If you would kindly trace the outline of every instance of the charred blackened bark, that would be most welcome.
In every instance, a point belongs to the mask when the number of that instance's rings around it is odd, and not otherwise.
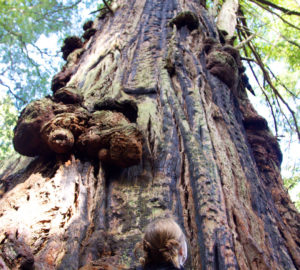
[[[280,174],[281,153],[276,140],[270,133],[266,121],[257,114],[249,102],[241,81],[243,69],[238,52],[221,40],[215,25],[200,1],[150,0],[114,1],[114,14],[109,13],[86,25],[84,30],[95,29],[84,35],[85,42],[63,47],[67,61],[62,71],[52,81],[53,96],[32,103],[22,112],[15,131],[14,145],[19,152],[32,158],[19,157],[8,161],[1,167],[0,242],[0,264],[3,268],[42,269],[132,269],[139,263],[132,253],[136,243],[141,240],[143,228],[154,218],[173,214],[185,232],[190,248],[186,269],[299,269],[299,216],[282,185]]]

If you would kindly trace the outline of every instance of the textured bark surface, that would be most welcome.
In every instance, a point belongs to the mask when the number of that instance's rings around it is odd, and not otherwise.
[[[282,185],[280,174],[281,153],[276,140],[270,133],[266,122],[253,109],[239,81],[241,75],[240,60],[220,43],[217,29],[199,1],[169,0],[115,1],[115,14],[108,13],[92,24],[85,26],[85,30],[96,29],[93,34],[86,34],[83,46],[67,55],[67,62],[61,73],[55,76],[52,83],[53,97],[49,98],[52,108],[64,107],[50,115],[33,114],[41,119],[33,126],[37,129],[22,142],[22,129],[15,132],[21,148],[33,141],[38,145],[35,149],[40,156],[32,158],[18,156],[6,161],[1,165],[0,196],[0,264],[3,269],[99,269],[134,269],[138,262],[133,253],[134,245],[141,240],[143,228],[154,218],[173,214],[186,233],[190,249],[186,269],[300,269],[299,242],[299,216]],[[96,136],[103,128],[91,115],[104,112],[119,116],[142,135],[141,161],[136,165],[107,162],[108,153],[105,147],[81,151],[76,143],[91,127],[96,126],[90,133]],[[84,130],[74,131],[76,110],[87,113],[90,124],[79,124]],[[74,144],[61,154],[49,146],[49,140],[58,144],[70,141],[71,134],[74,138]],[[54,130],[65,128],[63,135],[55,133],[50,139],[41,135],[50,125]],[[129,137],[127,133],[112,144],[116,153],[123,151],[118,148]],[[75,115],[63,124],[56,119],[63,116],[67,112]],[[112,138],[119,138],[118,130],[111,130]],[[131,151],[128,147],[124,160],[130,159]],[[26,127],[26,118],[20,118],[19,124]],[[48,155],[49,147],[57,154]],[[94,150],[98,153],[90,155],[84,153]],[[58,90],[67,85],[69,91]]]

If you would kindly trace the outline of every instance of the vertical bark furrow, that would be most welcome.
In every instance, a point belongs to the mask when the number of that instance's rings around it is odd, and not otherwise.
[[[268,210],[269,206],[269,203],[266,190],[265,192],[261,187],[258,171],[253,170],[256,166],[251,153],[248,149],[247,143],[244,136],[244,132],[241,128],[241,123],[237,120],[235,115],[240,114],[233,108],[236,108],[235,103],[229,99],[230,95],[220,94],[220,87],[217,83],[212,89],[219,89],[213,92],[216,99],[217,104],[221,110],[227,127],[232,127],[228,130],[231,138],[238,153],[241,165],[244,169],[246,178],[250,185],[251,189],[251,203],[253,208],[261,218],[264,225],[260,230],[268,233],[267,237],[271,242],[268,243],[275,247],[270,254],[271,261],[267,262],[266,257],[260,255],[261,251],[256,248],[254,250],[257,254],[257,258],[248,258],[249,265],[252,265],[252,262],[258,258],[261,258],[258,260],[263,266],[260,267],[271,267],[267,265],[276,265],[279,259],[281,265],[284,262],[289,264],[289,267],[293,267],[286,256],[285,247],[277,240],[282,239],[277,230],[274,231],[276,223],[271,219],[272,213]],[[261,247],[266,251],[263,252],[269,252],[266,245],[260,241],[257,241],[261,243]],[[254,218],[252,222],[258,222]],[[242,117],[237,117],[239,120]],[[254,233],[249,232],[250,234]]]
[[[199,211],[199,221],[201,224],[201,228],[197,228],[204,233],[204,237],[200,236],[206,244],[207,249],[201,257],[206,259],[202,264],[214,266],[215,261],[212,250],[214,245],[211,241],[214,234],[216,236],[216,231],[207,228],[208,224],[212,225],[209,220],[214,220],[219,224],[226,224],[226,220],[222,214],[222,208],[220,198],[221,195],[218,186],[218,180],[216,180],[217,175],[214,171],[214,168],[210,169],[199,168],[203,167],[203,162],[207,165],[207,159],[201,150],[199,152],[199,144],[189,132],[189,126],[185,118],[185,116],[178,102],[177,98],[172,91],[170,86],[167,96],[168,94],[168,101],[174,112],[175,118],[178,123],[184,144],[184,148],[188,158],[190,166],[190,174],[193,190],[198,192],[194,193],[195,197],[195,201],[199,202],[199,208],[197,212]],[[232,244],[227,229],[223,229],[221,235],[217,235],[217,239],[213,240],[218,242],[223,238],[228,240],[219,243],[220,246],[226,245],[230,247]],[[234,257],[231,257],[227,247],[226,265],[235,265],[235,261]],[[205,150],[208,151],[209,147]],[[194,168],[197,168],[196,172]]]
[[[266,231],[269,232],[268,240],[272,246],[276,247],[277,251],[275,255],[276,261],[279,261],[288,268],[299,267],[300,262],[298,258],[299,250],[296,243],[299,235],[295,226],[296,223],[299,222],[299,216],[288,198],[287,192],[283,189],[282,180],[279,173],[279,167],[281,158],[281,154],[277,143],[275,139],[270,133],[267,126],[262,129],[259,125],[255,130],[251,125],[245,125],[248,140],[253,152],[255,161],[259,171],[260,180],[259,185],[263,187],[267,198],[273,198],[273,200],[268,200],[268,214],[265,218],[266,227]],[[261,121],[261,117],[257,114],[248,100],[242,100],[241,102],[242,106],[243,120],[245,122],[250,119],[254,125],[260,121]],[[285,228],[283,236],[280,229],[283,224],[289,224],[289,226]],[[257,144],[253,142],[253,137],[259,138],[259,143]],[[260,159],[264,152],[268,158]],[[291,240],[290,233],[294,234],[294,240]],[[290,257],[294,258],[292,263]],[[285,213],[289,217],[286,219]],[[281,237],[283,237],[285,244],[282,240]],[[292,255],[287,255],[289,253]]]
[[[214,158],[212,155],[212,146],[207,142],[211,141],[211,137],[208,131],[206,122],[207,120],[204,114],[204,105],[200,103],[201,97],[196,93],[200,93],[198,89],[198,80],[196,80],[191,72],[194,68],[199,73],[198,63],[195,58],[190,58],[186,55],[191,52],[184,48],[184,39],[182,39],[181,44],[185,51],[185,60],[184,67],[190,67],[189,68],[189,72],[182,76],[182,80],[189,81],[181,87],[183,94],[183,103],[188,103],[188,108],[195,111],[191,114],[199,120],[192,124],[190,123],[190,130],[196,130],[195,137],[198,144],[202,146],[203,151],[197,154],[200,158],[202,167],[204,163],[206,168],[204,175],[209,179],[205,181],[203,177],[202,178],[206,183],[205,190],[202,185],[201,189],[198,188],[200,194],[204,195],[208,185],[212,186],[207,191],[210,197],[210,201],[215,205],[199,211],[201,212],[209,209],[213,210],[216,205],[220,205],[220,212],[224,206],[221,201],[222,192],[219,188],[220,182],[218,179],[218,175],[213,165],[214,163]],[[220,267],[222,267],[222,263],[229,267],[236,267],[236,261],[233,255],[232,259],[229,250],[231,250],[231,254],[233,254],[233,249],[231,237],[229,233],[229,228],[216,232],[215,233],[217,244],[219,246],[222,253],[226,251],[225,261],[218,260],[216,257],[203,263],[206,265],[215,265],[216,262],[220,263]],[[214,210],[217,213],[208,215],[210,219],[215,215],[220,217],[219,210]],[[204,215],[203,221],[203,227],[202,229],[204,232],[208,222],[204,220],[206,215]],[[207,202],[209,198],[200,198],[198,194],[197,201],[201,202],[201,199]],[[222,224],[226,225],[226,217],[223,215],[223,221],[218,221]],[[195,163],[196,157],[190,157],[191,162]],[[182,121],[184,119],[183,115],[176,117]],[[185,152],[189,153],[189,149],[185,148]],[[177,105],[172,104],[172,106],[178,109]],[[185,143],[191,141],[190,137]],[[201,135],[196,133],[201,130]],[[202,141],[197,141],[201,136]],[[210,256],[214,257],[213,252]],[[181,68],[184,72],[185,68]],[[195,146],[195,142],[191,145]],[[215,198],[213,198],[213,194],[215,194]],[[212,243],[208,244],[208,248]],[[200,167],[196,165],[195,167]]]
[[[219,84],[213,86],[213,90],[216,89],[213,93],[215,98],[217,98],[217,104],[221,111],[224,120],[228,129],[228,134],[230,137],[229,141],[233,141],[234,145],[232,147],[236,150],[235,157],[236,159],[238,154],[238,158],[237,163],[242,162],[237,166],[242,166],[246,169],[244,177],[238,180],[240,181],[244,178],[246,181],[250,181],[247,179],[252,179],[250,182],[250,186],[257,178],[257,174],[254,174],[254,171],[247,170],[248,166],[253,168],[253,164],[252,160],[249,160],[247,153],[246,143],[243,136],[240,136],[244,133],[240,129],[240,124],[236,122],[235,115],[233,112],[234,104],[229,100],[233,100],[231,94],[229,90],[223,87],[221,88]],[[259,249],[255,249],[252,251],[257,253],[257,257],[247,258],[249,265],[259,258],[259,263],[265,266],[260,267],[267,267],[266,263],[259,253]],[[245,243],[253,237],[249,236],[252,234],[251,229],[248,233],[249,235],[247,240],[240,239]],[[263,239],[263,236],[255,235],[259,239]],[[253,191],[252,193],[251,203],[253,204]],[[250,228],[255,228],[255,227],[251,220],[252,224]],[[251,240],[253,246],[255,246],[255,241]],[[261,206],[261,202],[257,204]],[[221,127],[224,128],[225,124]],[[224,131],[219,130],[223,133]],[[249,251],[252,250],[248,248]],[[257,222],[256,220],[253,222]]]

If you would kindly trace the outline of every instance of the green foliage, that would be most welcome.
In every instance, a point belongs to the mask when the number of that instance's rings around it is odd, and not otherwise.
[[[58,43],[62,44],[63,39],[68,35],[77,34],[81,35],[83,20],[87,19],[84,14],[88,15],[86,11],[92,6],[98,4],[91,0],[0,0],[0,100],[2,100],[0,104],[1,127],[0,136],[0,159],[3,159],[13,151],[12,142],[13,130],[17,117],[17,110],[20,111],[26,104],[32,100],[40,98],[50,93],[50,84],[52,76],[56,73],[63,64]]]
[[[12,141],[13,135],[13,129],[16,123],[18,115],[18,113],[16,109],[10,96],[7,95],[1,100],[0,105],[0,160],[4,160],[8,156],[13,153]]]
[[[295,202],[295,205],[298,211],[300,212],[300,191],[297,195],[297,198]]]
[[[266,70],[262,71],[255,56],[248,45],[244,50],[244,54],[248,57],[255,59],[251,64],[261,85],[256,84],[255,80],[251,82],[256,89],[255,93],[261,93],[261,98],[270,109],[270,117],[274,123],[273,127],[275,135],[280,138],[285,137],[285,139],[296,137],[293,140],[300,140],[298,121],[299,122],[299,88],[300,66],[300,46],[298,42],[300,39],[300,23],[299,16],[293,15],[288,15],[280,10],[267,5],[261,4],[259,0],[245,0],[241,2],[241,9],[244,15],[248,28],[242,22],[240,25],[239,33],[248,31],[251,34],[256,34],[256,38],[250,42],[252,46],[260,57],[265,69]],[[275,1],[273,0],[272,3],[290,10],[299,10],[299,5],[295,0]]]
[[[109,8],[108,10],[107,6],[111,6],[113,0],[106,0],[107,7],[103,1],[101,2],[97,5],[97,10],[91,13],[96,13],[97,11],[98,15],[97,14],[98,18],[104,17],[109,11]]]
[[[2,28],[1,31],[1,43],[5,43],[9,46],[22,43],[32,44],[36,42],[38,38],[41,34],[47,35],[53,32],[55,32],[69,26],[69,24],[65,19],[61,17],[61,11],[66,12],[66,15],[70,15],[71,9],[54,0],[45,0],[41,1],[27,0],[17,0],[11,1],[7,0],[5,1],[1,1],[1,15],[2,13],[0,24]],[[69,0],[68,2],[69,7],[73,7]],[[8,32],[11,35],[7,35]]]
[[[298,176],[294,176],[289,178],[285,178],[284,180],[284,184],[287,189],[290,190],[294,189],[297,185],[298,184],[300,184],[300,175],[296,175]]]
[[[295,205],[299,212],[300,210],[300,168],[298,163],[298,166],[291,167],[287,168],[289,169],[290,177],[287,177],[283,179],[284,181],[284,185],[288,191],[292,199],[292,200],[295,204]]]
[[[8,92],[15,100],[15,105],[19,109],[33,99],[39,98],[50,92],[50,84],[51,78],[62,64],[57,47],[57,40],[73,32],[78,32],[82,24],[77,22],[82,18],[78,15],[81,10],[79,5],[81,2],[88,6],[94,1],[91,0],[0,0],[0,84],[1,94]],[[42,44],[42,40],[46,41],[49,47],[49,42],[53,44],[54,49],[47,48]],[[75,29],[71,28],[75,25]]]
[[[300,193],[296,191],[300,189],[299,158],[294,154],[292,149],[298,147],[299,137],[299,126],[300,114],[299,106],[300,50],[300,46],[298,42],[300,39],[300,23],[299,16],[293,15],[288,15],[277,8],[262,4],[257,0],[242,0],[241,6],[248,28],[247,30],[244,23],[240,23],[239,33],[247,31],[251,34],[256,34],[256,38],[251,41],[251,44],[260,57],[265,69],[264,72],[259,65],[249,45],[244,48],[244,55],[256,60],[250,63],[256,75],[256,79],[252,78],[251,83],[260,99],[262,104],[259,109],[261,114],[262,107],[269,107],[268,119],[269,125],[272,129],[280,142],[284,153],[284,160],[282,168],[282,174],[286,176],[284,180],[285,186],[289,191],[298,207],[300,206]],[[272,0],[271,2],[279,6],[290,10],[299,11],[299,4],[293,0]],[[271,79],[269,83],[267,76]],[[259,84],[255,81],[259,80]]]
[[[97,9],[100,10],[106,7],[106,4],[105,6],[104,2],[100,3],[99,2]],[[107,5],[111,5],[112,1],[113,0],[108,0],[106,1]]]

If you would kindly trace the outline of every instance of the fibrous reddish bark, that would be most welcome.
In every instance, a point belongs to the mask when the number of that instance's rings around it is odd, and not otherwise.
[[[27,149],[23,154],[40,156],[33,158],[20,157],[8,161],[1,167],[0,242],[0,264],[15,268],[26,262],[30,270],[32,258],[37,269],[133,269],[138,262],[133,253],[134,245],[141,240],[143,230],[150,220],[167,215],[174,215],[186,233],[190,248],[186,269],[299,269],[299,216],[282,185],[280,173],[281,152],[265,121],[255,111],[249,102],[240,79],[243,71],[239,57],[234,50],[221,44],[216,27],[199,1],[151,0],[119,0],[115,2],[114,14],[109,13],[94,22],[93,26],[97,31],[78,49],[69,54],[64,70],[53,81],[53,97],[44,99],[42,103],[51,107],[39,107],[39,101],[28,106],[21,115],[15,136],[19,149]],[[67,149],[63,154],[50,144],[56,137]],[[109,129],[110,154],[108,150],[105,129]],[[21,140],[24,129],[30,135]],[[33,123],[34,131],[28,128],[28,122]],[[70,131],[75,140],[70,148],[71,140]],[[35,118],[27,121],[32,112]],[[41,113],[36,114],[36,103]],[[133,159],[139,164],[128,162]],[[141,158],[134,158],[138,152]],[[57,154],[48,155],[51,151]],[[33,144],[33,149],[27,146]]]

